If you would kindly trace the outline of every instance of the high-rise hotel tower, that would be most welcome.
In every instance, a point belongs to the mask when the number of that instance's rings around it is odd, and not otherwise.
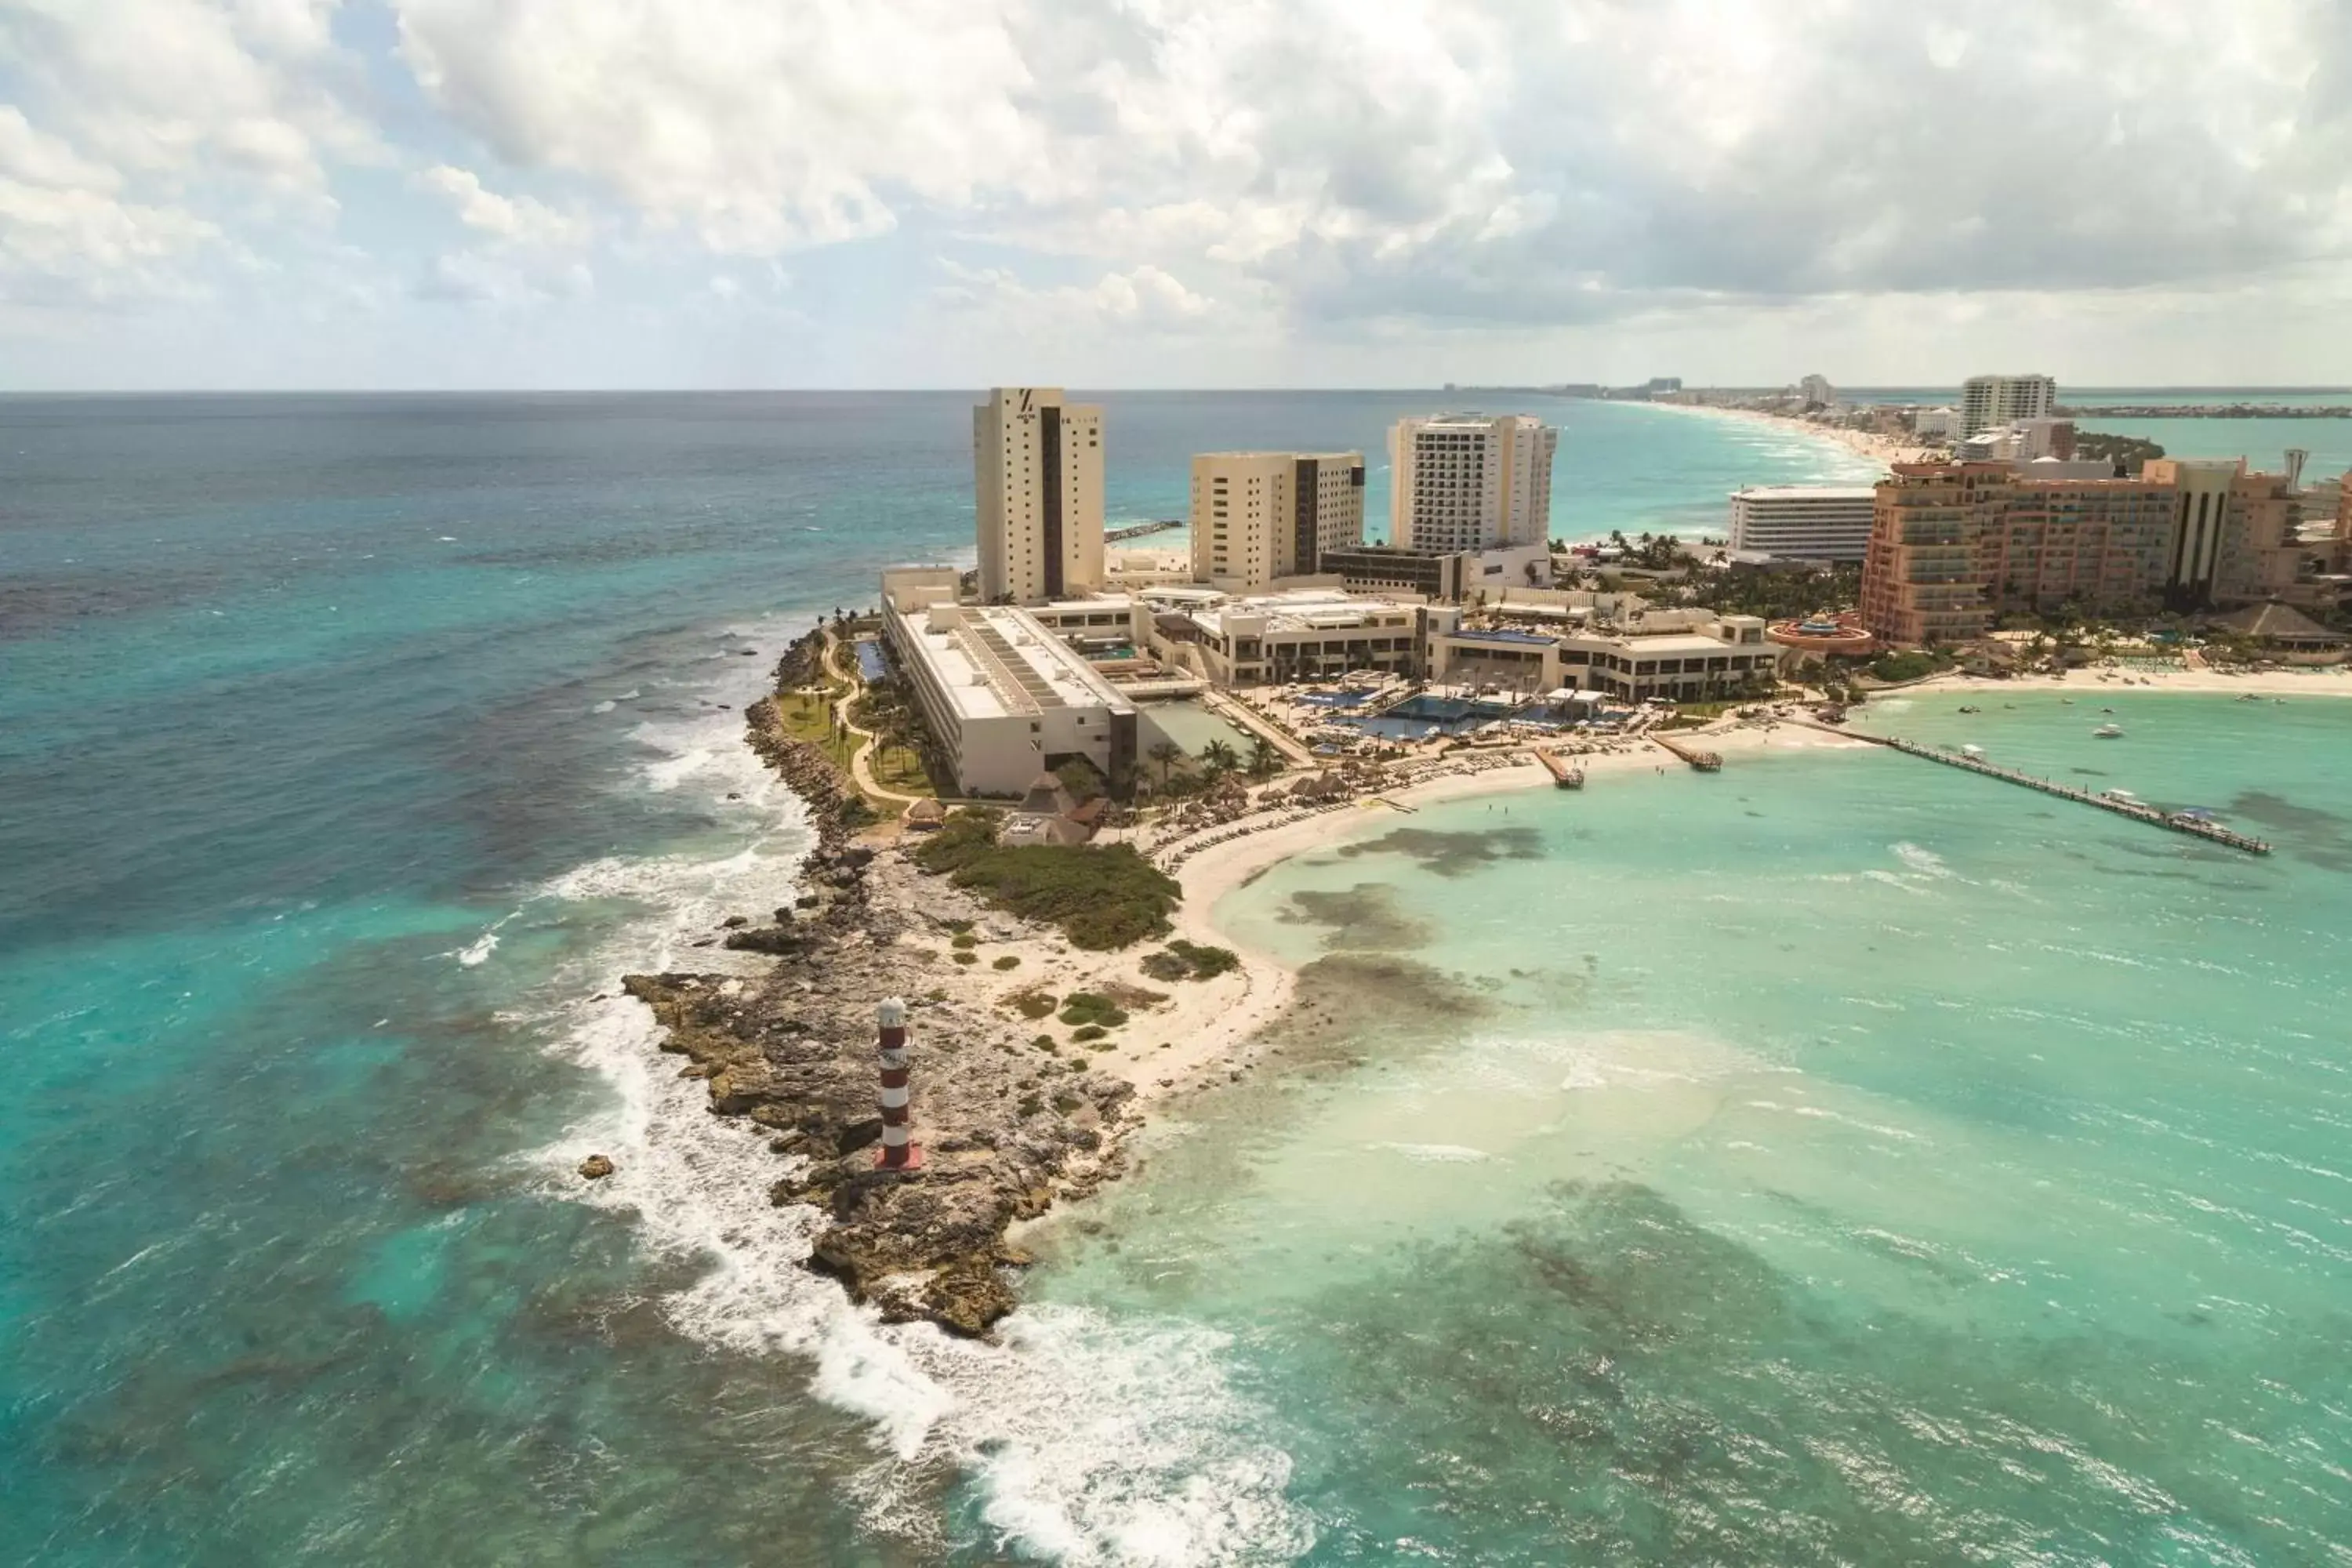
[[[983,602],[1038,603],[1092,593],[1102,584],[1104,552],[1102,411],[1099,406],[1067,404],[1059,387],[996,388],[973,411],[979,592]]]
[[[1325,551],[1353,549],[1362,544],[1364,464],[1361,453],[1223,452],[1196,455],[1192,459],[1191,498],[1192,563],[1194,579],[1239,593],[1255,593],[1278,578],[1317,573]]]
[[[1559,431],[1528,416],[1460,415],[1401,420],[1389,433],[1391,472],[1391,544],[1416,552],[1459,552],[1544,542],[1549,535],[1551,477]]]

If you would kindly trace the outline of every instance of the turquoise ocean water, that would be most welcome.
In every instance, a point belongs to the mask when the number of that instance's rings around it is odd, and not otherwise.
[[[1705,1300],[1762,1301],[1811,1256],[1821,1269],[1780,1300],[1790,1365],[1863,1396],[1927,1345],[1976,1368],[1995,1404],[2018,1363],[1927,1332],[1919,1291],[1979,1300],[1966,1262],[1851,1264],[1829,1191],[1885,1169],[1788,1142],[1786,1241],[1759,1242],[1727,1166],[1678,1174],[1630,1113],[1615,1138],[1632,1219],[1590,1198],[1591,1225],[1672,1232],[1654,1275],[1632,1246],[1558,1260],[1549,1170],[1488,1182],[1475,1215],[1431,1186],[1382,1178],[1307,1266],[1275,1267],[1252,1229],[1210,1243],[1209,1208],[1274,1229],[1321,1223],[1265,1197],[1260,1082],[1206,1104],[1091,1237],[1071,1231],[1001,1348],[877,1327],[792,1266],[800,1221],[759,1204],[766,1156],[663,1068],[612,980],[627,968],[718,963],[712,925],[788,895],[801,817],[739,746],[739,714],[783,639],[831,605],[866,600],[880,565],[968,552],[966,396],[0,399],[0,1561],[60,1564],[1205,1562],[1431,1552],[1540,1552],[1575,1490],[1645,1542],[1640,1513],[1720,1507],[1723,1461],[1807,1413],[1698,1328],[1556,1409],[1635,1442],[1607,1473],[1559,1470],[1510,1412],[1507,1389],[1586,1331],[1491,1268],[1490,1237],[1531,1225],[1528,1268],[1598,1277],[1627,1336]],[[2050,1291],[2053,1364],[2104,1346],[2088,1389],[2166,1452],[2201,1433],[2243,1486],[2236,1514],[2137,1449],[2118,1458],[2022,1393],[2017,1406],[2137,1485],[2173,1486],[2182,1542],[2236,1541],[2253,1561],[2323,1561],[2343,1391],[2305,1364],[2342,1211],[2303,1134],[2335,1112],[2322,1050],[2282,1044],[2336,994],[2301,936],[2340,925],[2341,843],[2319,714],[2264,713],[2294,745],[2252,752],[2185,718],[2198,766],[2240,765],[2288,854],[2256,869],[2148,860],[2124,917],[2086,907],[2076,940],[2166,978],[2183,921],[2263,984],[2212,979],[2216,1031],[2157,1059],[2286,1105],[2258,1139],[2208,1082],[2116,1061],[2116,1158],[2143,1159],[2167,1093],[2200,1100],[2176,1173],[2189,1214],[2173,1266],[2238,1274],[2163,1292],[2093,1246]],[[1562,842],[1593,861],[1362,856],[1351,875],[1478,902],[1538,866],[1547,921],[1603,875],[1689,954],[1654,983],[1604,947],[1584,994],[1702,1054],[1780,1049],[1713,1024],[1744,973],[1833,1044],[1852,994],[1943,1018],[1873,955],[1868,921],[1844,928],[1835,987],[1705,901],[1802,896],[1915,921],[1906,958],[1958,937],[1986,870],[1954,835],[2016,831],[2017,814],[1954,809],[1882,833],[1839,794],[1879,774],[1796,763],[1721,781],[1809,831],[1779,860],[1674,810],[1710,800],[1685,779],[1581,803],[1626,826]],[[1555,531],[1706,527],[1737,482],[1853,478],[1844,455],[1727,422],[1539,402],[1564,423]],[[1108,395],[1113,514],[1175,515],[1191,450],[1255,442],[1378,448],[1384,424],[1434,395]],[[1950,1477],[1907,1451],[1885,1478],[1888,1513],[2034,1520],[1962,1446]],[[1301,1093],[1378,1110],[1391,1072],[1476,1045],[1448,1031],[1398,1051],[1371,1026],[1300,1075]],[[1743,1472],[1760,1509],[1790,1518],[1853,1505],[1828,1479],[1885,1458],[1813,1430],[1802,1466]],[[2014,1054],[1949,1072],[2064,1126],[2055,1089],[2109,1079],[2051,1036],[2046,1070],[2010,1084]],[[1962,1141],[1937,1171],[2011,1195],[2046,1152],[2063,1183],[2107,1169],[2073,1146],[2001,1145],[1996,1181]],[[1809,1056],[1798,1092],[1896,1097],[1901,1059],[1855,1048],[1853,1083]],[[1449,1110],[1402,1142],[1412,1180],[1472,1171]],[[2109,970],[2051,958],[2045,1012],[2098,1019]],[[2161,1350],[2189,1394],[2160,1416],[2126,1384],[2121,1361]],[[2085,897],[2112,879],[2011,846],[2038,897]],[[2270,925],[2196,912],[2234,879],[2280,893]],[[1811,1561],[1782,1534],[1722,1546],[1724,1560]],[[617,1156],[623,1174],[588,1190],[569,1170],[592,1147]],[[1497,946],[1536,946],[1524,909],[1494,913]],[[1897,799],[1935,802],[1945,782],[1885,773]],[[1447,1384],[1464,1350],[1514,1375]],[[1476,1405],[1506,1447],[1458,1446]],[[1946,879],[1901,859],[1895,842],[1944,857]],[[2192,1182],[2191,1148],[2240,1177]]]
[[[1316,1562],[2341,1563],[2352,1542],[2352,1044],[2338,946],[2352,914],[2352,703],[2100,696],[1958,715],[1958,698],[1874,705],[1873,722],[2169,805],[2208,805],[2278,844],[2260,861],[1893,753],[1738,757],[1723,775],[1600,775],[1579,795],[1542,792],[1362,816],[1345,847],[1286,863],[1220,904],[1223,929],[1298,963],[1330,1026],[1297,1032],[1270,1072],[1223,1089],[1157,1139],[1145,1171],[1108,1199],[1091,1235],[1066,1228],[1037,1289],[1053,1311],[1214,1335],[1219,1384],[1234,1401],[1235,1536],[1278,1520],[1286,1552]],[[2126,739],[2092,740],[2102,705],[2115,708]]]

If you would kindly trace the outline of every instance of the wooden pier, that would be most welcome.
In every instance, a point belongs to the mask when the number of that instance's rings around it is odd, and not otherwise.
[[[1879,745],[1939,763],[1969,771],[2250,853],[2265,856],[2273,851],[2268,843],[2231,830],[2199,816],[2166,813],[2138,802],[2095,793],[2000,766],[1969,755],[1894,737],[1873,735],[1845,728],[1833,731],[1846,738]]]
[[[1696,771],[1704,773],[1721,771],[1722,758],[1718,753],[1682,744],[1653,732],[1648,738]]]
[[[1553,778],[1556,787],[1565,790],[1580,790],[1586,778],[1583,770],[1549,749],[1538,747],[1535,753],[1538,759]]]

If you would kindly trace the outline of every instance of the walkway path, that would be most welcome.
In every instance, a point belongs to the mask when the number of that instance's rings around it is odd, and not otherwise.
[[[1323,764],[1328,759],[1319,759],[1304,745],[1286,733],[1271,721],[1251,710],[1247,705],[1220,691],[1210,689],[1201,693],[1203,706],[1249,733],[1265,739],[1295,766],[1313,768]]]
[[[823,662],[826,673],[846,681],[847,690],[834,705],[835,718],[845,731],[860,738],[863,742],[851,758],[850,770],[853,781],[859,790],[874,799],[898,803],[903,807],[927,796],[901,792],[882,784],[872,770],[871,760],[881,738],[875,732],[858,726],[849,716],[849,709],[860,691],[860,679],[839,667],[836,657],[845,646],[829,627],[825,632],[825,650]]]

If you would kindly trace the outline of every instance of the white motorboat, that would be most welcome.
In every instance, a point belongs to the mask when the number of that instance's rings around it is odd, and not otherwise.
[[[2125,732],[2119,725],[2110,722],[2102,725],[2093,731],[2094,738],[2117,738],[2123,736]]]

